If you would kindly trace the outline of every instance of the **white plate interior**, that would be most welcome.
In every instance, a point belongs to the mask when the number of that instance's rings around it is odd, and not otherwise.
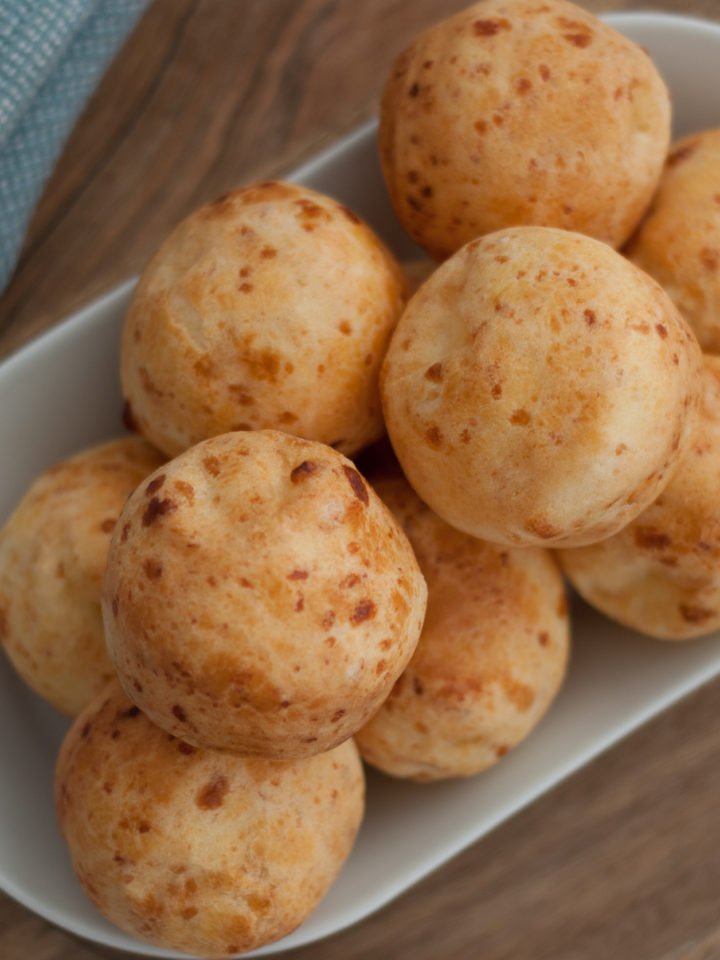
[[[569,677],[558,700],[535,733],[493,769],[473,779],[420,786],[369,773],[367,814],[357,845],[340,878],[314,915],[291,936],[252,955],[263,955],[312,942],[365,917],[665,707],[720,672],[720,635],[687,644],[661,644],[618,627],[579,603],[574,610],[575,645]],[[134,283],[128,282],[26,347],[0,367],[0,521],[5,518],[35,475],[62,457],[121,432],[117,348],[123,313]],[[166,957],[181,956],[136,941],[105,922],[82,892],[57,829],[52,796],[52,765],[68,722],[24,687],[3,657],[0,661],[0,726],[13,734],[0,740],[0,887],[29,908],[80,936],[130,952]],[[606,19],[649,51],[672,90],[676,114],[675,136],[720,124],[720,105],[713,93],[720,88],[720,26],[685,17],[641,13],[610,15]],[[418,256],[418,251],[402,232],[389,207],[376,154],[375,124],[371,122],[290,176],[337,197],[364,216],[402,258]]]

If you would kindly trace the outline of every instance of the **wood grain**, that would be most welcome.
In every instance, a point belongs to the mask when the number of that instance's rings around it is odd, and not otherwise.
[[[36,212],[14,279],[0,302],[0,356],[138,270],[172,225],[201,202],[244,181],[281,173],[372,114],[392,58],[419,29],[465,5],[463,0],[156,0],[104,79],[73,134]],[[720,955],[720,818],[717,814],[720,791],[720,682],[713,683],[660,717],[371,918],[326,941],[278,957],[358,960],[369,957],[421,960],[609,960],[716,960]],[[0,894],[0,959],[7,960],[108,960],[121,954],[82,943]],[[647,0],[632,7],[673,10],[720,19],[720,0]],[[589,10],[622,9],[630,3],[586,1]]]

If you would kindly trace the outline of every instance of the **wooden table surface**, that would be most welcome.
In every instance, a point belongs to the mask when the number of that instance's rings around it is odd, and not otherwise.
[[[36,213],[14,279],[0,302],[0,357],[140,268],[174,223],[202,202],[240,183],[282,173],[373,114],[392,57],[417,30],[466,4],[460,0],[155,0],[106,76],[74,132]],[[321,960],[375,957],[402,960],[449,960],[479,956],[486,960],[709,960],[720,957],[720,684],[717,680],[661,716],[370,918],[324,942],[277,956]],[[0,960],[98,960],[121,955],[74,939],[0,894]],[[584,0],[588,9],[659,8],[720,19],[720,0]]]

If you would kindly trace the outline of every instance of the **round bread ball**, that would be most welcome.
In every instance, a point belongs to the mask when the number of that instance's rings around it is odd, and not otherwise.
[[[308,188],[287,183],[267,182],[226,194],[192,214],[175,228],[143,273],[128,312],[122,337],[121,374],[128,422],[171,457],[203,439],[233,430],[272,428],[323,442],[350,456],[383,434],[378,388],[378,374],[390,335],[406,299],[406,282],[396,261],[372,230],[343,205]]]
[[[705,357],[704,400],[700,422],[694,441],[668,485],[655,502],[615,536],[592,546],[558,552],[562,567],[577,591],[601,612],[640,632],[665,640],[685,640],[720,629],[720,499],[719,495],[720,461],[720,358]]]
[[[605,244],[578,234],[543,227],[518,227],[472,241],[441,266],[411,300],[392,339],[383,370],[383,396],[388,433],[407,478],[423,500],[449,524],[472,535],[504,545],[586,545],[614,534],[657,498],[689,444],[700,393],[701,357],[697,342],[675,307],[657,284]]]
[[[112,542],[104,586],[103,604],[109,652],[128,696],[158,725],[193,744],[282,759],[308,756],[336,746],[356,731],[382,703],[414,651],[425,611],[426,587],[409,543],[393,517],[349,461],[331,448],[273,431],[224,434],[197,445],[156,472],[127,503]]]
[[[514,225],[544,225],[582,232],[618,247],[624,243],[644,213],[657,185],[670,141],[670,102],[668,92],[652,61],[642,49],[585,10],[563,0],[483,0],[421,34],[397,59],[383,96],[379,138],[382,165],[395,212],[413,239],[437,259],[445,258],[476,236]]]
[[[720,353],[720,128],[695,134],[673,145],[649,214],[633,238],[627,250],[628,256],[661,284],[692,327],[703,349],[715,353]]]
[[[351,850],[363,814],[364,790],[362,766],[352,739],[324,755],[291,762],[242,757],[210,750],[199,750],[154,726],[126,697],[116,682],[79,715],[62,744],[55,775],[55,795],[59,824],[80,883],[101,913],[120,928],[148,943],[205,957],[229,957],[284,937],[307,918],[330,887]]]
[[[401,476],[381,478],[374,485],[377,493],[399,519],[411,543],[428,585],[428,605],[423,631],[414,656],[378,712],[355,736],[363,759],[389,774],[424,781],[475,774],[494,764],[535,727],[554,698],[565,675],[570,629],[562,576],[549,551],[540,548],[504,549],[452,529],[423,504]]]
[[[141,438],[122,438],[88,449],[48,470],[34,482],[0,532],[0,639],[10,660],[26,684],[63,713],[74,716],[108,683],[114,672],[106,651],[100,602],[102,581],[112,531],[127,497],[143,479],[163,462],[162,456]]]

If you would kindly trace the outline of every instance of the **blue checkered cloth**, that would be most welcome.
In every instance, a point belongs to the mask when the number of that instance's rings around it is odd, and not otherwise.
[[[76,119],[113,56],[150,0],[0,0],[0,291],[6,286],[14,267],[30,217]]]

